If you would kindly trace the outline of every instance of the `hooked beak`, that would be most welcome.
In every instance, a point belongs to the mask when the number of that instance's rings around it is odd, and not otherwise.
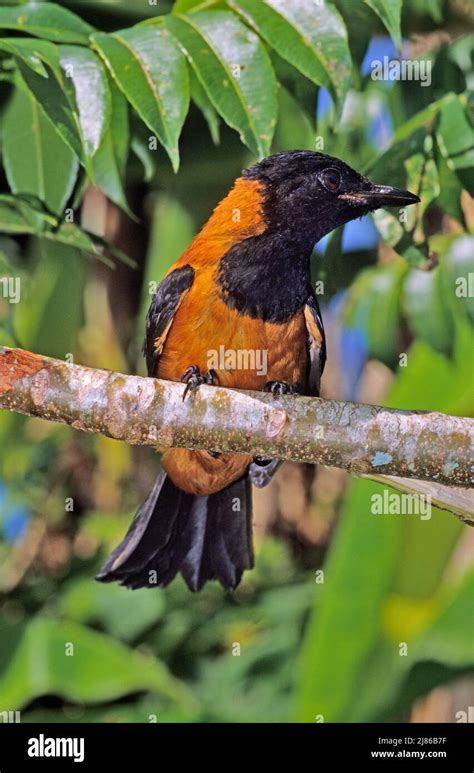
[[[389,186],[379,185],[372,184],[370,189],[343,193],[339,195],[339,198],[350,202],[357,205],[367,206],[373,209],[389,207],[401,207],[406,206],[420,202],[420,198],[417,195],[405,190]]]

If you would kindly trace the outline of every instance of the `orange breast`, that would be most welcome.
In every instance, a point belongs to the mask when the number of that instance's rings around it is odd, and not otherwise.
[[[276,380],[304,386],[307,366],[307,333],[303,309],[283,324],[268,323],[245,316],[228,307],[221,299],[215,277],[220,258],[235,244],[244,239],[264,232],[266,225],[262,212],[260,184],[255,181],[239,179],[228,197],[221,202],[205,226],[171,270],[184,265],[191,265],[195,271],[193,285],[183,297],[163,341],[163,349],[158,361],[157,377],[179,381],[190,365],[197,365],[203,374],[212,369],[216,371],[220,385],[235,388],[261,390],[266,382]],[[176,485],[190,493],[206,495],[220,490],[243,475],[251,461],[250,456],[225,454],[214,457],[205,452],[182,449],[170,449],[163,454],[163,466]]]
[[[214,266],[196,271],[194,284],[183,300],[172,322],[158,366],[158,377],[178,381],[190,365],[197,365],[203,374],[214,368],[221,386],[258,390],[262,389],[267,381],[277,380],[304,386],[307,364],[306,324],[303,309],[285,324],[266,323],[244,316],[227,307],[218,296],[213,279]],[[243,475],[251,462],[251,456],[223,454],[215,458],[206,452],[183,449],[170,449],[163,454],[163,466],[176,485],[188,492],[201,495],[211,494],[222,489]]]
[[[172,322],[158,366],[158,377],[173,380],[180,380],[189,365],[197,365],[203,374],[211,369],[215,370],[221,386],[260,390],[268,380],[276,380],[303,385],[307,364],[307,336],[303,309],[283,324],[269,323],[243,315],[228,307],[219,296],[214,277],[216,267],[197,268],[193,285],[184,298]]]

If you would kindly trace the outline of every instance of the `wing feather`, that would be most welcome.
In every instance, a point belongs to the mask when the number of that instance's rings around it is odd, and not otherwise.
[[[308,351],[309,355],[308,370],[308,380],[307,395],[319,396],[320,390],[320,383],[326,360],[326,342],[324,328],[318,302],[316,297],[313,293],[308,299],[304,311],[308,336]]]
[[[186,265],[169,272],[155,291],[146,319],[146,327],[143,351],[146,358],[148,375],[152,377],[156,375],[158,362],[175,315],[184,297],[192,285],[194,278],[194,270],[190,265]]]

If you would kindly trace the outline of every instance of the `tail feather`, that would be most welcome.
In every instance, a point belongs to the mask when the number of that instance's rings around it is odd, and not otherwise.
[[[223,490],[207,497],[196,497],[191,514],[194,518],[189,519],[197,526],[190,550],[181,567],[181,571],[189,587],[194,590],[200,590],[207,580],[218,579],[226,589],[234,589],[239,584],[244,570],[252,567],[254,562],[251,525],[251,486],[248,476],[245,476]]]
[[[98,580],[105,582],[116,581],[130,588],[166,586],[180,570],[189,588],[194,591],[200,590],[207,580],[218,579],[225,589],[232,590],[238,585],[244,570],[253,567],[253,555],[251,525],[251,485],[247,475],[221,491],[207,496],[193,496],[176,487],[165,473],[161,473],[148,497],[139,509],[124,539],[111,555],[97,576]]]

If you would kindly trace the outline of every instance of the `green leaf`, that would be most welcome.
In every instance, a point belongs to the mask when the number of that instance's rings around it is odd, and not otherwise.
[[[437,106],[433,106],[419,114],[402,127],[396,135],[396,141],[372,166],[370,173],[371,178],[378,182],[389,182],[393,185],[413,191],[420,196],[421,203],[398,211],[398,217],[393,210],[377,210],[372,215],[377,228],[384,239],[389,244],[412,265],[422,265],[428,257],[428,241],[425,235],[423,225],[423,215],[440,193],[439,177],[434,157],[434,145],[431,131],[437,114],[443,103],[441,101]]]
[[[25,39],[15,40],[12,52],[17,59],[19,68],[24,80],[18,79],[18,85],[29,89],[39,103],[44,114],[59,135],[75,153],[86,168],[91,178],[93,177],[90,160],[96,151],[108,123],[110,114],[110,97],[106,75],[100,61],[91,50],[78,46],[56,46],[48,41]],[[42,68],[32,66],[26,55],[28,53],[37,58]]]
[[[152,593],[144,595],[140,604],[136,604],[134,597],[119,586],[104,585],[92,582],[88,579],[73,581],[59,600],[59,609],[60,615],[80,623],[100,623],[112,635],[116,638],[130,642],[145,630],[159,621],[163,614],[165,606],[163,591],[159,589]]]
[[[414,341],[408,353],[408,367],[400,368],[389,398],[386,402],[389,406],[417,410],[441,411],[455,415],[471,415],[474,402],[472,394],[472,363],[468,353],[472,345],[472,340],[460,341],[457,330],[454,345],[453,357],[449,358],[433,350],[431,346],[422,341]],[[459,400],[467,395],[468,399],[461,412]],[[456,356],[459,348],[461,356]],[[455,519],[446,519],[450,522]]]
[[[445,158],[438,152],[436,160],[439,178],[440,190],[440,194],[438,198],[438,203],[446,213],[456,220],[467,230],[464,213],[461,204],[461,197],[463,186],[457,174],[448,165]]]
[[[401,20],[402,0],[363,0],[379,17],[385,26],[397,48],[401,49]]]
[[[412,333],[428,343],[436,350],[443,353],[449,354],[452,349],[453,326],[448,310],[443,301],[442,271],[438,268],[432,271],[412,270],[407,277],[403,288],[402,307]]]
[[[387,706],[381,718],[398,717],[408,712],[416,700],[427,695],[431,690],[448,681],[453,681],[471,673],[473,661],[472,634],[465,622],[469,617],[472,609],[473,579],[472,573],[466,579],[447,608],[409,649],[407,657],[400,657],[394,647],[390,647],[390,661],[375,672],[372,687],[372,709],[380,716],[380,704]],[[366,680],[358,687],[364,698],[368,697],[366,689]],[[365,721],[370,705],[362,708],[361,721]],[[459,714],[463,714],[464,710],[453,714],[453,721],[459,721]],[[397,614],[404,614],[403,604]]]
[[[3,201],[0,201],[0,232],[7,233],[15,233],[19,234],[32,233],[34,232],[34,228],[26,219],[18,209],[12,205]]]
[[[315,84],[327,87],[340,106],[351,84],[352,63],[348,45],[346,28],[342,19],[337,10],[331,5],[324,3],[314,7],[312,3],[300,2],[285,2],[285,0],[263,0],[257,3],[252,0],[228,0],[228,4],[253,26],[256,30],[275,50]]]
[[[286,60],[281,57],[273,48],[269,50],[271,61],[279,87],[279,91],[283,86],[299,106],[299,110],[304,112],[306,119],[312,127],[313,140],[312,145],[314,150],[314,140],[316,117],[316,110],[318,89],[316,85],[307,78],[298,70]],[[282,118],[282,109],[280,104],[279,117],[279,123]],[[288,115],[287,120],[290,121],[292,117]],[[328,111],[329,116],[333,111]],[[297,124],[297,119],[292,122]],[[293,144],[293,148],[298,146]]]
[[[474,92],[470,91],[467,95],[466,106],[466,113],[472,125],[474,125]]]
[[[403,260],[388,265],[367,268],[359,275],[349,288],[345,305],[344,320],[349,327],[354,327],[365,332],[367,340],[369,357],[375,357],[391,367],[396,363],[399,350],[400,328],[400,296],[404,277],[408,266]],[[379,322],[383,317],[384,321],[383,327]]]
[[[176,14],[180,14],[192,10],[201,6],[212,5],[215,0],[176,0],[173,5],[172,13]]]
[[[111,82],[112,109],[110,123],[99,148],[93,159],[94,180],[97,187],[104,191],[108,198],[120,207],[131,217],[135,217],[129,208],[124,189],[124,183],[125,171],[129,148],[129,126],[128,105],[121,91]]]
[[[0,51],[4,51],[13,56],[20,59],[35,72],[44,77],[48,77],[47,72],[41,60],[42,59],[39,50],[43,46],[50,46],[54,49],[53,45],[45,41],[40,41],[32,40],[27,38],[21,39],[8,38],[10,39],[0,39]]]
[[[27,723],[69,723],[73,724],[82,723],[96,724],[125,723],[149,723],[156,717],[161,724],[168,723],[190,723],[200,721],[201,717],[196,711],[195,707],[189,708],[172,703],[164,697],[153,694],[147,694],[141,699],[132,695],[129,700],[100,705],[92,707],[75,707],[71,710],[66,710],[62,707],[49,709],[41,708],[28,709],[22,713],[22,722]]]
[[[372,669],[368,671],[364,669],[355,685],[355,691],[359,695],[357,716],[353,721],[372,721],[375,715],[378,721],[402,714],[420,697],[426,694],[449,676],[459,676],[459,670],[472,669],[473,659],[473,640],[471,627],[466,625],[466,621],[472,617],[472,602],[474,587],[474,576],[471,570],[456,589],[450,588],[446,594],[440,593],[433,601],[420,605],[413,605],[407,597],[395,596],[388,600],[387,608],[393,607],[391,616],[415,618],[424,615],[432,619],[419,636],[409,644],[407,657],[399,657],[398,646],[383,640],[371,656]],[[433,617],[439,608],[439,615]],[[453,670],[451,675],[447,669]]]
[[[0,232],[11,233],[39,233],[46,229],[48,225],[57,225],[57,219],[32,206],[24,197],[0,194]]]
[[[449,168],[456,173],[461,182],[470,195],[474,195],[474,129],[464,108],[459,98],[455,98],[440,111],[439,119],[436,129],[437,142]]]
[[[474,130],[460,101],[456,99],[441,110],[436,132],[439,146],[451,169],[460,169],[474,166]]]
[[[186,51],[192,65],[211,102],[229,126],[237,130],[245,143],[259,158],[268,155],[277,120],[277,85],[274,73],[266,51],[257,35],[247,27],[232,13],[225,11],[199,11],[191,14],[179,16],[169,15],[164,18],[165,24]]]
[[[423,634],[415,646],[411,660],[416,662],[421,660],[438,662],[455,667],[471,666],[474,662],[473,647],[474,642],[472,625],[466,624],[467,620],[472,622],[472,616],[474,592],[474,574],[471,570],[463,580],[457,592],[453,594],[443,612]]]
[[[441,288],[445,302],[454,315],[462,313],[474,324],[474,294],[473,290],[474,276],[474,235],[466,234],[459,237],[451,244],[443,257],[441,267],[442,271]]]
[[[147,259],[147,264],[144,279],[144,301],[147,305],[143,308],[146,313],[152,294],[147,284],[152,283],[157,286],[161,282],[168,270],[179,257],[195,235],[195,226],[190,215],[178,201],[167,196],[160,196],[155,202],[151,234]]]
[[[154,152],[150,150],[148,143],[148,139],[144,137],[142,133],[137,131],[133,134],[130,146],[132,151],[141,163],[143,167],[144,182],[150,182],[153,178],[156,172],[156,161]]]
[[[0,38],[0,49],[5,51],[32,69],[36,73],[46,78],[48,77],[48,72],[44,65],[47,64],[58,78],[62,80],[59,57],[58,47],[54,44],[48,41],[29,38],[13,38]]]
[[[292,150],[296,148],[314,150],[314,135],[313,128],[308,118],[307,114],[303,111],[298,102],[284,86],[280,85],[279,94],[279,119],[275,135],[272,149],[273,151]]]
[[[38,239],[32,239],[30,243],[31,254],[36,260],[29,280],[25,285],[24,302],[18,304],[15,319],[15,329],[22,345],[34,351],[40,351],[49,356],[63,359],[67,352],[74,352],[78,331],[83,322],[83,292],[86,276],[86,267],[84,259],[78,250],[60,243],[53,243],[44,241],[41,233]]]
[[[145,26],[136,27],[109,34],[97,34],[92,37],[93,43],[106,62],[118,85],[147,126],[155,133],[166,150],[176,171],[179,165],[178,139],[189,107],[189,86],[186,62],[182,54],[169,33],[162,25]]]
[[[377,31],[376,28],[378,21],[370,8],[362,2],[354,3],[354,0],[335,0],[336,5],[343,18],[347,28],[351,52],[355,70],[358,70],[363,61],[370,41],[375,35]]]
[[[121,250],[102,238],[83,229],[73,223],[62,223],[56,230],[46,230],[39,235],[43,238],[73,247],[85,253],[98,258],[109,266],[113,267],[113,263],[102,254],[104,249],[108,251],[122,262],[131,267],[136,267],[135,262],[125,253]]]
[[[118,171],[122,178],[125,179],[126,170],[130,147],[129,105],[123,94],[118,88],[113,80],[109,77],[109,86],[111,97],[111,117],[109,129],[113,136],[114,149]]]
[[[432,154],[432,148],[433,142],[430,134],[425,139],[423,153],[415,154],[405,160],[405,167],[407,171],[407,182],[409,190],[415,190],[420,198],[420,202],[417,206],[407,210],[407,230],[413,229],[413,238],[416,245],[425,242],[426,238],[423,225],[423,218],[430,205],[438,198],[440,191],[440,186],[437,166]]]
[[[35,201],[34,197],[23,195],[11,196],[0,193],[0,230],[6,233],[35,234],[42,239],[61,244],[75,249],[98,258],[113,268],[113,263],[102,254],[104,250],[131,267],[135,268],[136,264],[127,254],[104,239],[81,228],[73,222],[64,222],[59,224],[56,218],[41,210],[41,204]]]
[[[111,98],[106,74],[101,62],[91,50],[80,46],[62,45],[59,48],[61,66],[65,74],[65,78],[70,80],[74,87],[74,96],[78,111],[82,140],[86,155],[90,157],[94,156],[109,125],[111,110]]]
[[[52,70],[48,68],[48,78],[42,77],[20,61],[18,65],[24,82],[39,104],[46,118],[50,121],[57,132],[77,156],[82,163],[86,164],[86,156],[83,144],[77,109],[69,89],[67,89],[62,76],[58,77]]]
[[[17,88],[4,114],[3,133],[3,160],[8,183],[13,193],[27,193],[32,194],[42,201],[50,211],[59,214],[63,211],[65,204],[72,192],[78,171],[78,163],[75,155],[53,128],[42,112],[32,94],[28,91]]]
[[[116,204],[133,219],[135,217],[128,204],[125,193],[122,179],[117,162],[116,147],[113,131],[108,129],[103,139],[100,147],[94,159],[93,166],[94,171],[95,185],[99,188],[106,194],[108,198]]]
[[[212,140],[215,145],[218,145],[220,140],[220,127],[218,114],[193,70],[190,70],[190,89],[191,99],[202,112],[207,123]]]
[[[444,18],[443,13],[444,0],[429,0],[429,4],[424,0],[405,0],[405,8],[408,13],[413,13],[414,16],[424,16],[425,14],[439,24],[442,24]]]
[[[83,44],[87,45],[89,36],[95,29],[69,10],[53,3],[43,2],[32,2],[13,7],[0,7],[0,29],[14,29],[38,37],[53,41]]]
[[[19,253],[19,246],[16,240],[12,237],[0,235],[0,274],[12,274],[14,270],[20,273],[18,261]]]
[[[315,715],[322,714],[325,721],[373,721],[380,718],[381,707],[385,705],[385,693],[398,689],[401,669],[405,660],[399,653],[399,642],[409,642],[409,658],[413,651],[411,643],[439,612],[437,594],[455,545],[465,526],[432,507],[430,520],[424,520],[412,515],[375,514],[371,511],[372,495],[384,493],[381,487],[368,481],[355,481],[351,485],[325,567],[325,581],[315,593],[314,609],[305,637],[301,658],[298,691],[298,720],[314,721]],[[451,413],[461,391],[472,390],[472,367],[464,362],[454,362],[436,353],[426,344],[417,341],[408,351],[408,367],[401,368],[386,404],[412,410],[438,410]],[[452,633],[464,638],[465,617]]]
[[[301,655],[297,721],[314,722],[316,715],[323,715],[325,722],[348,720],[344,711],[353,694],[353,681],[365,662],[366,655],[377,639],[381,606],[390,586],[398,555],[400,542],[399,520],[372,516],[368,503],[371,493],[378,490],[374,484],[367,481],[357,481],[351,488],[339,522],[338,531],[324,570],[325,582],[315,594],[314,612],[307,629]]]
[[[155,658],[130,649],[111,637],[93,631],[81,625],[39,617],[29,623],[23,636],[13,653],[0,681],[0,692],[6,705],[18,709],[40,696],[54,694],[75,702],[94,703],[110,700],[138,691],[150,691],[163,695],[180,704],[192,705],[194,700],[185,686],[171,675],[163,664]]]

